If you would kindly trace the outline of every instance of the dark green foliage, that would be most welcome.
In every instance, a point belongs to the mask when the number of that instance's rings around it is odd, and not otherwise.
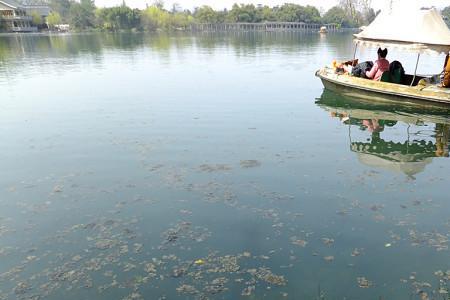
[[[49,3],[50,7],[53,12],[57,12],[61,17],[63,23],[67,23],[69,18],[69,13],[71,5],[71,1],[67,0],[50,0]]]
[[[206,5],[195,9],[194,14],[194,18],[200,23],[218,23],[219,19],[219,14],[210,7],[211,6],[206,6]]]
[[[195,20],[200,23],[222,23],[226,22],[233,23],[237,22],[248,23],[270,22],[273,21],[292,22],[321,23],[321,17],[318,9],[312,6],[304,6],[293,4],[285,4],[280,7],[256,6],[252,4],[234,4],[229,12],[226,10],[218,12],[207,6],[198,7],[194,13]]]
[[[141,12],[141,26],[145,29],[150,31],[159,30],[164,30],[168,31],[175,30],[184,30],[193,22],[193,18],[189,11],[181,12],[169,12],[160,8],[155,5],[149,7]],[[210,12],[213,11],[207,8],[201,10],[200,15],[202,18],[216,20],[216,15],[211,15]]]
[[[275,12],[275,10],[267,6],[259,6],[257,9],[256,14],[256,18],[261,22],[269,22],[276,21],[277,19]]]
[[[4,28],[6,27],[2,19],[2,17],[0,14],[0,32],[1,32],[6,29]]]
[[[247,5],[241,4],[242,5],[234,4],[231,11],[229,11],[227,21],[231,22],[235,22],[252,23],[259,22],[262,20],[258,18],[256,7],[252,4]]]
[[[71,3],[69,11],[69,23],[75,28],[80,29],[84,29],[94,27],[95,23],[95,16],[94,12],[96,8],[95,7],[94,1],[90,0],[81,0],[80,3],[73,1]]]
[[[141,26],[141,14],[140,10],[136,9],[132,9],[126,6],[122,5],[117,7],[105,8],[98,9],[96,12],[97,26],[102,29],[111,30],[124,30],[140,28]]]
[[[326,13],[323,17],[323,22],[326,23],[332,23],[339,24],[343,27],[353,27],[356,25],[353,21],[348,15],[344,9],[339,6],[334,6],[336,7],[333,7],[329,10]]]
[[[151,6],[144,10],[132,9],[126,6],[124,2],[121,6],[106,8],[96,8],[93,0],[46,0],[54,13],[60,14],[62,23],[68,23],[75,29],[97,28],[110,31],[136,29],[155,30],[159,29],[164,30],[184,29],[193,23],[223,23],[246,22],[250,23],[269,22],[301,22],[318,24],[323,23],[334,23],[344,27],[356,27],[363,23],[369,23],[376,17],[373,9],[366,7],[363,12],[353,8],[351,14],[342,5],[331,8],[322,18],[316,7],[309,5],[305,6],[289,3],[273,7],[249,4],[234,4],[231,10],[216,11],[207,5],[196,8],[194,12],[184,11],[180,6],[174,5],[170,11],[165,9],[162,0],[157,1]],[[442,12],[448,15],[450,20],[450,7]],[[340,1],[345,4],[352,1]]]
[[[278,8],[275,8],[275,14],[278,21],[289,22],[295,22],[316,23],[321,23],[321,17],[318,9],[312,6],[303,6],[295,4],[291,4],[287,3]]]

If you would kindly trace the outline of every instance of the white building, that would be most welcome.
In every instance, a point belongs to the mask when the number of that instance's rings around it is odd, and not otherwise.
[[[38,28],[32,24],[32,14],[36,13],[41,16],[43,22],[50,12],[50,8],[48,6],[38,5],[24,5],[14,0],[0,0],[0,20],[1,24],[0,28],[8,32],[32,32],[37,31]]]

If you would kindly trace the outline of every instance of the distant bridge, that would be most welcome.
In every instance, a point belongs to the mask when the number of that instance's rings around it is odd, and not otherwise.
[[[318,31],[322,26],[326,27],[328,31],[336,31],[339,29],[337,24],[312,24],[300,22],[266,22],[262,23],[200,23],[191,25],[191,30],[194,31]]]

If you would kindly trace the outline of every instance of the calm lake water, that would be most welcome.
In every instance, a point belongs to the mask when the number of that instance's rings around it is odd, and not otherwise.
[[[13,35],[0,38],[0,299],[431,299],[447,299],[447,282],[450,278],[450,224],[449,173],[450,109],[405,107],[355,101],[325,91],[313,72],[334,59],[352,58],[351,34],[238,33],[186,35]],[[424,59],[420,72],[439,72],[443,57]],[[392,53],[389,58],[401,58],[410,72],[415,62],[414,56]],[[368,50],[360,54],[370,60],[376,52]]]

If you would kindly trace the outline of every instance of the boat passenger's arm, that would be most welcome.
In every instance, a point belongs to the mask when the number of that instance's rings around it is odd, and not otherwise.
[[[371,70],[366,72],[366,77],[372,79],[373,79],[377,72],[379,67],[377,62],[376,61]]]

